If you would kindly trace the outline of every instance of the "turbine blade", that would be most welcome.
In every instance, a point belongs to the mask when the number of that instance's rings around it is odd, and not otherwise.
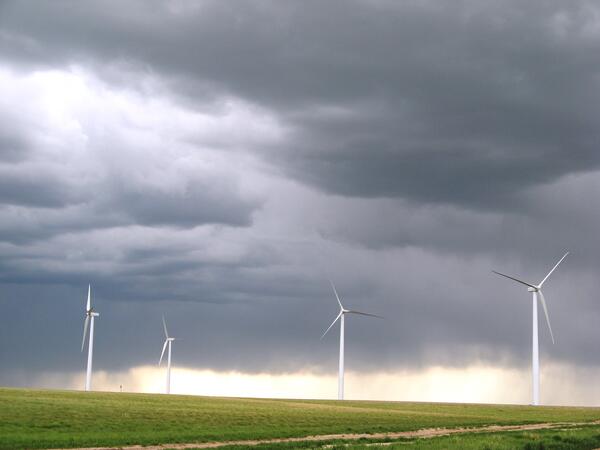
[[[553,344],[555,343],[552,330],[550,323],[547,307],[544,296],[541,290],[538,291],[538,292],[543,308],[550,333]]]
[[[378,315],[362,312],[354,310],[348,310],[345,312],[349,313],[361,315],[378,318],[380,319],[384,319],[384,317]]]
[[[330,280],[329,280],[332,287],[338,303],[340,307],[342,310],[344,309],[337,292],[334,283]]]
[[[323,338],[333,326],[342,315],[343,313],[341,310],[340,313],[338,315],[327,329],[323,334],[320,339],[324,339]]]
[[[544,283],[559,265],[566,257],[569,253],[570,252],[566,252],[563,256],[556,264],[552,269],[541,282],[539,285],[540,289],[542,287]]]
[[[492,272],[499,275],[507,278],[532,288],[537,289],[537,286],[534,285],[518,279],[508,275],[492,270]]]
[[[90,317],[91,316],[87,315],[86,316],[84,323],[84,328],[82,341],[81,352],[83,351],[89,323]]]
[[[167,347],[168,341],[169,340],[166,340],[163,346],[163,347],[159,361],[159,366],[161,365],[162,359],[164,355],[166,347]]]
[[[169,337],[166,324],[165,319],[163,314],[162,318],[164,330],[166,338],[168,339]]]
[[[89,283],[88,288],[88,295],[87,299],[86,312],[90,310],[91,308],[91,286]]]

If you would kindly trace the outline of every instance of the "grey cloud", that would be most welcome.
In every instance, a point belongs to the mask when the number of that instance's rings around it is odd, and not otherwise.
[[[448,205],[434,205],[390,199],[364,199],[348,200],[337,197],[323,197],[313,199],[315,209],[320,212],[311,218],[318,233],[328,239],[382,251],[392,248],[420,248],[451,255],[492,255],[496,258],[505,260],[516,259],[545,267],[569,249],[573,255],[568,264],[584,270],[599,264],[600,247],[595,237],[597,225],[600,220],[597,209],[592,207],[590,202],[598,195],[600,177],[598,171],[559,179],[552,183],[519,192],[521,205],[518,209],[507,211],[474,211]],[[311,213],[305,210],[298,215]]]
[[[66,206],[70,201],[69,197],[71,197],[68,187],[60,180],[51,175],[39,173],[24,174],[22,173],[9,172],[0,170],[0,203],[11,205],[24,205],[36,207],[45,207],[54,208]]]
[[[294,131],[293,141],[266,154],[296,178],[333,193],[352,196],[401,197],[428,202],[458,204],[477,209],[504,209],[519,206],[519,190],[550,181],[558,176],[597,167],[597,75],[600,67],[594,57],[600,42],[590,29],[593,25],[588,3],[551,3],[484,5],[462,2],[457,5],[357,2],[350,6],[336,2],[320,3],[318,8],[300,8],[293,4],[276,2],[228,5],[211,1],[183,13],[163,6],[125,21],[102,8],[98,13],[72,5],[67,15],[47,6],[32,13],[22,4],[5,4],[4,25],[8,32],[36,39],[57,65],[73,60],[131,61],[174,79],[189,96],[191,85],[210,86],[223,95],[236,95],[277,111]],[[353,119],[341,118],[333,126],[310,112],[319,105],[357,111]],[[375,110],[359,105],[379,104]]]
[[[206,136],[193,125],[174,130],[180,119],[169,121],[154,110],[142,125],[111,110],[86,111],[80,124],[87,139],[81,154],[47,177],[37,176],[31,165],[41,147],[32,144],[26,126],[1,135],[3,149],[29,147],[2,160],[22,171],[0,187],[5,204],[0,211],[0,318],[0,362],[0,366],[35,369],[83,367],[79,350],[82,303],[87,283],[92,282],[99,307],[97,367],[110,369],[155,362],[161,342],[160,315],[166,311],[173,329],[186,340],[178,350],[178,365],[248,371],[336,370],[336,335],[322,342],[317,339],[336,314],[336,304],[326,280],[333,277],[347,305],[387,315],[382,324],[352,319],[348,328],[348,367],[364,371],[433,365],[463,366],[475,362],[525,367],[530,363],[530,299],[527,293],[491,275],[491,268],[538,278],[566,248],[574,252],[547,289],[557,344],[551,348],[541,323],[543,358],[578,364],[600,365],[595,348],[599,315],[595,299],[599,248],[595,236],[600,221],[593,203],[598,191],[598,39],[587,3],[529,2],[396,3],[356,1],[295,4],[282,2],[141,4],[3,2],[0,6],[0,51],[4,64],[22,76],[38,69],[80,67],[104,81],[98,90],[135,92],[142,98],[165,99],[190,115],[204,113],[221,121],[232,98],[266,113],[281,129],[277,139],[263,139],[251,130],[261,116],[252,109],[242,120]],[[58,139],[60,156],[69,151],[71,141]],[[254,164],[245,165],[242,156],[251,154]],[[8,344],[21,357],[9,358]],[[50,349],[40,354],[40,341]]]
[[[211,185],[191,185],[189,192],[159,191],[152,187],[126,186],[127,191],[113,191],[110,186],[103,185],[87,186],[75,185],[68,188],[78,190],[78,202],[70,205],[68,189],[46,177],[30,181],[21,177],[4,177],[0,182],[0,200],[6,205],[1,209],[5,217],[0,225],[0,241],[22,243],[73,232],[80,233],[104,228],[133,225],[187,228],[210,224],[222,224],[232,226],[249,226],[254,211],[260,204],[257,198],[244,198],[237,192],[217,180]]]
[[[5,162],[17,162],[25,159],[27,151],[28,145],[23,139],[23,137],[9,130],[4,129],[0,129],[0,161]]]
[[[123,271],[110,276],[87,275],[75,277],[73,272],[64,278],[69,287],[42,280],[39,286],[33,279],[19,286],[3,284],[2,309],[13,319],[1,332],[7,336],[20,336],[27,329],[14,329],[24,320],[35,333],[15,343],[15,352],[23,358],[8,364],[13,367],[36,369],[55,367],[78,369],[83,363],[79,353],[80,316],[87,281],[93,282],[95,303],[102,315],[98,330],[97,365],[98,369],[119,369],[155,361],[160,344],[160,315],[166,313],[172,331],[186,340],[178,349],[178,365],[258,372],[292,371],[313,367],[334,371],[336,360],[337,330],[323,342],[318,338],[336,314],[336,302],[318,266],[311,274],[293,277],[267,273],[273,268],[255,265],[253,270],[265,269],[265,278],[249,272],[241,265],[199,264],[186,267],[193,276],[183,278],[180,266],[176,272],[147,270],[134,274]],[[478,259],[479,269],[474,269],[472,264],[415,252],[406,252],[395,267],[386,267],[385,258],[363,255],[334,275],[340,295],[347,306],[384,314],[387,318],[380,323],[353,317],[347,324],[349,368],[366,371],[438,365],[461,367],[474,361],[526,367],[529,361],[530,299],[527,293],[493,278],[486,270],[489,263]],[[570,270],[565,270],[553,280],[547,291],[557,344],[551,348],[546,329],[541,328],[543,357],[591,365],[597,364],[592,343],[586,338],[595,334],[594,320],[598,315],[593,305],[584,305],[577,296],[589,296],[589,286],[572,291],[569,286]],[[53,348],[40,358],[26,357],[41,341]],[[340,262],[349,256],[344,251],[335,255]]]
[[[234,157],[237,136],[222,139],[219,151],[211,147],[215,125],[201,123],[195,128],[210,128],[208,135],[194,136],[195,141],[191,145],[186,127],[194,123],[195,117],[190,113],[184,118],[189,122],[180,129],[168,130],[163,133],[146,125],[129,124],[129,128],[117,120],[100,113],[95,116],[103,125],[97,125],[93,120],[95,101],[101,110],[108,108],[101,94],[95,97],[87,91],[86,106],[91,112],[78,113],[67,109],[64,120],[70,126],[60,126],[53,110],[41,107],[34,96],[23,100],[24,112],[14,110],[13,105],[0,103],[0,115],[7,120],[0,127],[6,146],[0,171],[0,206],[2,213],[0,224],[0,241],[22,243],[45,239],[66,233],[81,233],[105,228],[134,225],[191,228],[208,224],[218,224],[243,227],[251,224],[253,213],[262,205],[261,193],[244,191],[236,170],[228,166],[218,152],[228,152]],[[13,75],[6,76],[7,84],[14,82],[23,93],[33,86]],[[22,123],[25,115],[36,126],[28,127]],[[169,141],[166,150],[161,140]],[[152,114],[162,114],[156,107]],[[123,116],[130,111],[119,111]],[[254,131],[244,133],[249,137]],[[40,90],[39,84],[32,87]]]
[[[162,191],[150,186],[124,186],[125,189],[115,192],[115,202],[104,206],[107,210],[111,210],[120,204],[120,209],[130,215],[136,223],[148,225],[172,225],[186,227],[191,227],[208,223],[220,223],[238,226],[246,226],[250,224],[252,212],[259,206],[257,201],[242,199],[239,192],[222,181],[216,178],[207,180],[190,180],[182,192]]]
[[[47,207],[43,208],[24,206],[6,205],[0,208],[3,219],[0,223],[0,241],[20,245],[30,244],[36,241],[48,239],[61,234],[80,233],[122,225],[124,221],[116,212],[100,214],[89,204],[82,203],[59,208],[53,208]],[[46,188],[42,184],[41,189]]]

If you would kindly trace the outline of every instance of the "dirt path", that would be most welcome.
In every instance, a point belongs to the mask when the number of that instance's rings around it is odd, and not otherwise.
[[[578,426],[600,424],[600,420],[591,422],[571,423],[545,423],[518,425],[497,425],[468,428],[434,428],[400,432],[343,434],[335,434],[285,438],[277,438],[258,440],[247,440],[212,442],[176,444],[165,444],[150,446],[99,447],[75,449],[62,449],[66,450],[151,450],[216,448],[230,445],[253,446],[264,444],[340,440],[356,440],[364,438],[372,439],[419,438],[427,438],[457,434],[512,431],[522,431],[574,427]]]

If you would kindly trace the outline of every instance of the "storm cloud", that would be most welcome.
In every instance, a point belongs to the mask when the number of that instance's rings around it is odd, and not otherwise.
[[[600,59],[600,8],[588,2],[398,2],[357,0],[316,2],[64,2],[0,2],[0,365],[0,382],[16,370],[78,370],[83,363],[79,351],[85,290],[91,282],[99,317],[96,365],[107,370],[120,370],[154,361],[161,339],[160,316],[166,312],[172,330],[185,339],[178,349],[178,363],[190,367],[257,372],[332,371],[335,366],[335,336],[317,340],[337,312],[327,279],[332,278],[347,305],[387,316],[381,324],[359,319],[348,321],[349,362],[354,370],[367,372],[436,366],[464,367],[476,363],[525,368],[529,360],[530,306],[527,292],[491,274],[493,268],[538,282],[566,249],[573,252],[549,282],[546,293],[557,344],[551,348],[542,330],[542,357],[564,365],[600,366],[594,344],[598,339],[597,272],[600,250],[596,236],[600,218],[595,200],[600,192]]]

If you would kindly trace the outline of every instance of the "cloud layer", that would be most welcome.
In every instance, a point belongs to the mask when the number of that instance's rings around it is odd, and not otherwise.
[[[452,6],[439,2],[356,1],[297,4],[290,2],[156,2],[152,7],[134,1],[116,4],[4,2],[0,4],[0,362],[0,383],[10,370],[74,370],[84,364],[79,349],[85,291],[91,282],[98,311],[97,368],[123,370],[156,360],[161,344],[160,316],[166,314],[173,333],[185,338],[177,352],[177,363],[192,368],[254,372],[334,371],[336,335],[317,340],[337,311],[326,279],[334,279],[347,305],[386,315],[383,324],[357,318],[348,323],[348,364],[358,372],[425,368],[437,365],[459,368],[478,363],[522,370],[530,363],[530,294],[489,272],[493,268],[538,282],[567,248],[573,252],[549,282],[546,294],[557,342],[552,348],[542,323],[542,358],[562,364],[596,367],[599,311],[595,297],[600,250],[596,236],[600,218],[594,200],[600,192],[600,160],[598,151],[600,10],[588,2],[460,2]]]

